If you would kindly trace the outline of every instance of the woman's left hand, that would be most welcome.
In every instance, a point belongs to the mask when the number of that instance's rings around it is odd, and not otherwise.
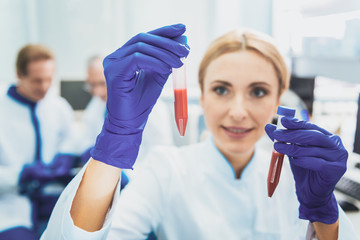
[[[307,219],[313,222],[322,222],[330,225],[338,220],[338,212],[337,203],[333,191],[336,184],[346,171],[348,152],[344,147],[339,136],[333,134],[322,128],[309,122],[303,121],[293,118],[282,118],[282,124],[286,129],[277,130],[274,125],[269,124],[265,127],[265,131],[272,140],[276,139],[274,146],[275,150],[288,156],[295,181],[297,197],[300,203],[299,212],[299,217],[303,219]]]

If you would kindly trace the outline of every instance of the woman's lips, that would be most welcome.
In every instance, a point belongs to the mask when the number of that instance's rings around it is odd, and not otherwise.
[[[250,134],[250,132],[254,129],[252,128],[234,127],[228,127],[222,126],[222,127],[225,131],[225,132],[229,137],[234,138],[243,138]]]

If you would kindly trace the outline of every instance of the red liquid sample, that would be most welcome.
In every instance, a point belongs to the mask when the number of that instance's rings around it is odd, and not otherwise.
[[[175,89],[174,92],[175,99],[174,103],[175,113],[175,118],[178,130],[181,136],[184,136],[186,128],[188,117],[188,113],[187,94],[187,89]]]
[[[279,182],[282,166],[283,164],[284,154],[280,153],[275,150],[274,150],[272,154],[272,156],[269,170],[268,175],[267,184],[268,192],[268,196],[271,198]]]

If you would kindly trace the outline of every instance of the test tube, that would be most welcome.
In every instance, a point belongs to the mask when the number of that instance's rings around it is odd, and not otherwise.
[[[174,99],[175,120],[180,136],[184,136],[185,134],[186,127],[188,118],[188,106],[187,99],[186,76],[186,69],[184,61],[186,59],[182,58],[183,66],[179,68],[173,68],[172,74],[173,76]]]
[[[274,148],[273,150],[271,160],[267,181],[268,197],[272,197],[273,194],[279,182],[282,166],[283,164],[284,154],[277,152]],[[283,117],[294,117],[295,115],[295,109],[282,106],[278,106],[277,114],[278,116],[277,125],[277,129],[285,129],[285,128],[281,123],[282,116]]]

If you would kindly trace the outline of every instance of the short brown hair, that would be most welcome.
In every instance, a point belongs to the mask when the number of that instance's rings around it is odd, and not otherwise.
[[[244,50],[253,51],[259,54],[271,63],[273,66],[277,75],[279,83],[279,97],[289,86],[290,80],[287,66],[281,54],[273,42],[272,38],[265,34],[251,30],[244,30],[236,29],[214,40],[207,50],[200,64],[198,75],[198,81],[202,92],[203,90],[203,83],[207,68],[212,61],[224,54]]]
[[[17,57],[16,64],[16,70],[18,75],[21,76],[27,76],[28,72],[27,71],[27,67],[30,62],[41,60],[54,60],[55,58],[53,53],[50,49],[43,45],[35,44],[28,44],[23,47],[23,48],[19,50]]]

